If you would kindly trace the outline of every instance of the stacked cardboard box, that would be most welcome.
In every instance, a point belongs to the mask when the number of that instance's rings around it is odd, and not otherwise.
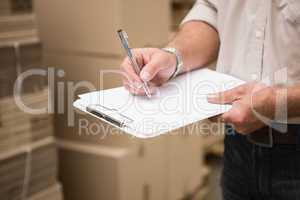
[[[45,63],[47,66],[54,67],[59,71],[65,71],[64,76],[56,78],[61,84],[77,87],[73,90],[69,87],[64,92],[59,95],[64,103],[59,105],[65,109],[56,116],[57,137],[65,139],[69,139],[75,141],[84,141],[83,137],[77,135],[78,131],[78,127],[70,126],[69,121],[78,126],[78,118],[73,121],[67,113],[74,113],[72,103],[77,94],[88,91],[87,89],[81,88],[75,86],[79,83],[88,83],[96,89],[106,89],[122,85],[120,73],[116,73],[122,60],[124,53],[116,33],[118,29],[122,28],[126,30],[130,37],[130,41],[133,47],[158,46],[163,46],[167,40],[169,34],[170,20],[170,4],[169,0],[155,0],[155,2],[144,0],[132,0],[126,1],[116,0],[112,1],[98,0],[93,0],[88,3],[82,0],[76,2],[56,0],[35,0],[34,4],[40,36],[43,46]],[[120,142],[111,142],[121,144],[127,140],[122,138]],[[161,15],[153,15],[154,10]],[[100,76],[103,71],[104,76]],[[66,8],[68,13],[66,16]]]
[[[32,1],[30,0],[1,0],[0,3],[0,16],[3,15],[10,15],[19,13],[27,13],[32,11]]]
[[[195,137],[183,136],[163,136],[156,139],[147,141],[135,139],[123,133],[114,131],[110,132],[108,126],[91,117],[74,112],[72,105],[76,95],[88,91],[88,89],[79,88],[79,83],[90,83],[96,89],[104,89],[121,86],[121,75],[116,73],[124,56],[116,31],[121,28],[125,29],[129,34],[131,45],[135,47],[153,46],[158,47],[163,46],[168,40],[171,26],[170,19],[170,0],[156,0],[152,1],[140,0],[123,1],[119,0],[108,1],[100,0],[85,1],[49,0],[35,0],[35,6],[39,30],[44,49],[45,65],[57,68],[57,72],[64,70],[63,76],[57,77],[57,84],[65,88],[57,88],[58,99],[60,111],[56,114],[56,131],[60,148],[60,178],[63,182],[65,195],[67,200],[87,199],[92,200],[104,199],[115,200],[157,200],[162,199],[167,200],[182,199],[187,196],[191,196],[203,199],[207,191],[206,178],[210,171],[203,162],[205,151],[201,134]]]
[[[45,51],[55,53],[68,53],[79,54],[83,56],[92,56],[113,57],[122,55],[123,51],[116,33],[118,29],[124,28],[128,33],[133,46],[139,47],[150,46],[160,46],[165,44],[169,34],[170,8],[170,4],[169,0],[156,0],[152,1],[144,0],[129,0],[125,1],[119,0],[108,1],[104,0],[92,0],[87,3],[83,0],[76,1],[58,0],[36,0],[34,5],[39,29],[40,37],[45,47]]]
[[[167,142],[167,152],[168,166],[167,171],[168,177],[168,195],[167,199],[182,199],[187,196],[192,196],[204,190],[206,183],[206,179],[209,173],[209,168],[205,165],[204,160],[204,153],[203,148],[201,142],[202,136],[181,134],[177,135],[172,135],[168,137]]]
[[[22,14],[24,15],[19,15],[1,16],[0,19],[0,27],[1,33],[8,32],[12,32],[28,30],[34,29],[36,28],[36,24],[35,17],[33,14]]]
[[[31,143],[31,142],[35,142],[43,138],[53,135],[54,132],[53,127],[53,116],[48,114],[33,115],[24,113],[27,110],[21,110],[15,103],[15,99],[12,97],[8,97],[0,99],[0,136],[1,140],[0,147],[0,153],[9,150],[13,149],[17,146],[22,145],[27,145]],[[36,109],[47,108],[48,104],[48,90],[43,90],[43,91],[32,94],[21,95],[22,103],[31,109]]]
[[[53,115],[45,113],[43,114],[30,114],[29,109],[36,109],[47,108],[48,104],[48,90],[45,83],[46,78],[33,76],[26,80],[22,85],[22,91],[19,100],[17,95],[13,96],[14,86],[18,75],[21,73],[33,68],[41,69],[41,45],[39,44],[35,28],[35,19],[32,14],[12,15],[23,13],[23,8],[27,10],[29,1],[25,0],[7,1],[0,1],[0,99],[0,200],[21,200],[25,199],[38,200],[62,200],[62,188],[57,180],[58,168],[58,163],[56,143],[54,139],[54,125]],[[23,104],[24,108],[19,107]]]
[[[0,3],[0,16],[3,15],[7,15],[11,14],[11,1],[9,0],[1,0]]]
[[[59,141],[61,166],[65,166],[61,170],[60,177],[64,184],[66,199],[70,199],[74,200],[86,198],[91,200],[102,199],[120,200],[125,199],[150,199],[166,199],[164,200],[183,199],[186,197],[198,197],[195,199],[203,199],[208,191],[207,178],[210,172],[209,168],[204,162],[205,151],[203,147],[202,135],[183,135],[184,130],[178,130],[178,133],[172,133],[168,136],[162,136],[156,139],[142,140],[131,138],[123,134],[111,136],[101,140],[95,136],[81,135],[82,140],[90,142],[87,143],[71,141],[66,139]],[[71,174],[76,174],[76,176],[71,176]]]
[[[36,194],[41,191],[53,186],[57,184],[56,178],[57,170],[57,159],[56,148],[53,137],[49,137],[44,139],[30,145],[17,146],[11,151],[2,152],[0,156],[0,175],[1,179],[0,184],[1,185],[0,194],[1,199],[6,199],[4,200],[13,199],[21,199],[27,198]]]
[[[29,198],[28,200],[63,200],[62,192],[62,188],[60,184],[57,184],[53,186],[38,193]]]
[[[4,16],[0,17],[0,64],[1,62],[0,71],[0,97],[10,96],[13,94],[14,84],[18,74],[30,68],[34,67],[41,66],[41,47],[38,40],[35,28],[35,19],[33,15],[29,14],[28,15],[12,16]],[[40,85],[39,89],[46,86],[41,84],[41,77],[35,77],[30,79],[30,81],[26,81],[24,87],[26,92],[30,92],[34,91],[30,88],[36,88],[37,85]]]
[[[37,34],[36,27],[35,16],[31,14],[21,14],[23,15],[18,15],[0,16],[0,46],[15,44],[20,43],[25,43],[29,41],[33,41],[38,39]]]
[[[78,200],[85,199],[94,200],[98,199],[121,200],[164,200],[166,193],[166,165],[164,153],[165,147],[162,140],[138,142],[133,140],[130,145],[119,147],[83,143],[66,141],[61,140],[59,144],[61,148],[60,153],[60,161],[63,166],[61,173],[61,179],[65,185],[65,193],[66,199]]]
[[[32,115],[34,114],[28,114],[17,106],[13,97],[0,98],[0,178],[0,199],[22,199],[30,197],[39,193],[45,190],[49,190],[56,185],[58,185],[57,178],[57,150],[53,134],[53,119],[52,115],[46,114]],[[21,96],[22,102],[28,107],[32,109],[38,109],[48,107],[48,90],[38,92]],[[53,191],[47,199],[60,200],[61,191]],[[54,198],[50,198],[52,194]]]
[[[42,59],[42,45],[38,42],[35,43],[20,45],[20,58],[21,72],[25,72],[31,69],[34,73],[34,70],[46,70],[43,72],[47,72],[47,68],[43,66]],[[23,92],[28,93],[36,92],[42,90],[47,84],[47,76],[43,76],[35,75],[29,77],[24,81],[22,86],[23,90]]]
[[[35,43],[31,44],[24,44],[17,47],[11,46],[0,47],[0,60],[1,64],[0,69],[0,98],[3,97],[12,96],[14,90],[15,84],[17,77],[20,73],[25,72],[32,69],[36,69],[41,70],[42,62],[41,47],[40,43]],[[42,90],[46,85],[47,76],[41,76],[33,75],[26,78],[22,84],[22,92],[29,93]]]
[[[0,69],[0,98],[6,96],[12,95],[13,93],[13,89],[14,83],[16,79],[17,75],[16,68],[16,60],[14,52],[14,49],[11,47],[7,47],[3,48],[0,48],[0,64],[1,62]]]
[[[64,77],[56,79],[63,83],[67,83],[71,86],[75,86],[79,83],[87,82],[96,89],[105,89],[115,87],[121,85],[121,74],[117,73],[124,54],[122,47],[116,33],[118,29],[122,28],[126,30],[129,34],[132,47],[159,46],[163,46],[168,39],[170,24],[170,0],[157,0],[153,1],[141,0],[132,0],[126,1],[116,0],[112,1],[96,0],[92,0],[88,4],[82,0],[76,2],[56,0],[35,0],[34,4],[40,36],[43,45],[45,64],[65,72]],[[64,113],[56,116],[57,137],[62,138],[82,141],[81,137],[77,136],[78,131],[78,127],[70,127],[69,120],[73,120],[66,114],[74,112],[72,107],[72,103],[77,94],[88,91],[85,89],[76,87],[73,92],[68,88],[63,94],[59,95],[64,101]],[[78,120],[71,124],[79,125],[78,119],[74,120]],[[161,14],[154,16],[153,11]],[[66,16],[66,9],[69,11]],[[105,76],[100,76],[102,72]]]

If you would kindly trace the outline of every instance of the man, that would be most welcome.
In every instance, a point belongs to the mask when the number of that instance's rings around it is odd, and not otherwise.
[[[124,79],[124,86],[131,92],[138,95],[145,95],[141,85],[141,79],[148,82],[152,92],[155,92],[155,88],[164,83],[178,74],[188,72],[194,69],[203,67],[217,59],[217,70],[245,80],[247,83],[231,90],[219,94],[209,95],[208,100],[212,103],[225,104],[229,103],[233,105],[232,109],[220,116],[221,120],[233,127],[236,134],[226,135],[225,140],[224,168],[222,178],[223,196],[225,200],[270,199],[275,200],[279,199],[290,200],[300,199],[300,127],[285,119],[300,116],[300,0],[198,0],[182,23],[180,30],[174,39],[167,45],[168,49],[135,49],[134,53],[142,69],[141,74],[136,75],[127,57],[121,67],[128,77]],[[288,128],[285,134],[282,128],[286,123]]]

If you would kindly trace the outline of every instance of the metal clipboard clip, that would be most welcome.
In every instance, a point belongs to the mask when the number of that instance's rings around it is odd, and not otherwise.
[[[107,108],[107,107],[97,104],[95,104],[87,106],[86,111],[106,121],[107,122],[117,126],[121,128],[126,127],[131,123],[133,123],[134,120],[122,114],[116,109]]]

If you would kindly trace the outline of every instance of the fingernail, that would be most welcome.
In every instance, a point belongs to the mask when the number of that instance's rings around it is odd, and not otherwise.
[[[142,71],[141,75],[140,75],[142,80],[147,81],[151,80],[150,79],[150,73],[146,71]]]
[[[136,82],[134,82],[134,87],[138,89],[142,88],[143,87],[142,83]]]
[[[142,83],[137,82],[133,82],[129,84],[131,88],[136,89],[140,89],[142,87]]]

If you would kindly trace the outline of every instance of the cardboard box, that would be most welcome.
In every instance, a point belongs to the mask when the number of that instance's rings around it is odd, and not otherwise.
[[[26,30],[31,30],[36,28],[36,26],[35,15],[31,14],[10,15],[6,16],[1,16],[1,13],[0,15],[0,34],[3,33],[11,33]],[[2,2],[4,0],[0,1]]]
[[[122,85],[121,78],[122,78],[119,71],[123,56],[119,56],[111,58],[94,56],[80,56],[68,54],[58,54],[44,53],[44,64],[49,67],[55,68],[56,72],[62,71],[64,72],[62,77],[55,74],[57,83],[59,81],[66,83],[71,80],[73,85],[79,82],[88,82],[93,85],[95,89],[107,89],[120,86]],[[84,88],[79,88],[76,90],[76,94],[80,94],[81,92],[88,91]]]
[[[56,184],[57,168],[57,155],[56,146],[52,137],[47,138],[37,142],[25,145],[21,145],[11,150],[8,150],[0,153],[0,178],[1,176],[0,185],[0,195],[1,199],[21,199],[22,197],[26,197],[31,196],[43,190]]]
[[[156,0],[152,1],[144,0],[126,0],[128,1],[116,0],[109,1],[101,0],[91,0],[88,2],[81,0],[75,1],[63,0],[35,0],[34,6],[37,17],[40,36],[46,51],[65,53],[70,52],[78,54],[86,53],[109,57],[122,55],[123,51],[116,33],[118,29],[123,29],[127,31],[130,37],[131,44],[135,47],[154,46],[159,46],[163,45],[167,42],[170,25],[170,4],[169,0]]]
[[[1,0],[0,3],[0,16],[7,15],[11,14],[11,1],[9,0]]]
[[[0,153],[6,151],[16,148],[21,145],[27,145],[31,143],[45,138],[54,134],[54,126],[53,115],[47,113],[43,114],[35,115],[26,113],[17,106],[13,97],[8,97],[0,99]],[[22,95],[22,99],[25,104],[31,108],[37,108],[46,107],[48,104],[48,90],[46,89],[36,93]]]
[[[11,47],[3,47],[1,48],[0,49],[0,64],[1,62],[0,71],[0,98],[3,97],[5,97],[13,94],[13,89],[14,83],[17,77],[16,61],[16,57],[14,53],[14,49]]]
[[[42,191],[28,198],[28,200],[63,200],[62,187],[58,182],[57,184]]]
[[[165,200],[166,184],[165,180],[166,176],[165,157],[165,147],[162,140],[152,140],[133,144],[133,145],[121,148],[108,146],[87,144],[75,142],[59,141],[60,151],[60,177],[64,185],[65,198],[68,200],[80,200],[84,199],[95,200],[105,199],[114,200]]]
[[[20,44],[18,51],[12,44],[7,46],[5,45],[1,47],[1,40],[0,42],[0,60],[1,64],[0,71],[0,97],[12,96],[17,77],[21,73],[31,69],[42,69],[42,55],[41,46],[39,43],[27,44]],[[27,78],[24,81],[22,85],[22,93],[27,93],[36,92],[42,90],[46,85],[47,76],[39,76],[35,75]],[[15,54],[19,51],[19,56]]]
[[[30,44],[25,44],[20,46],[20,58],[21,70],[22,72],[26,72],[30,70],[38,70],[42,69],[47,70],[47,69],[44,65],[43,67],[42,52],[42,45],[39,43],[34,43]],[[47,86],[47,76],[39,76],[35,75],[26,79],[23,84],[23,91],[26,93],[32,92],[36,92],[41,90],[45,87]]]
[[[167,160],[168,165],[167,172],[169,178],[167,182],[168,188],[168,194],[167,199],[171,200],[174,199],[181,199],[197,190],[203,183],[208,173],[208,170],[204,162],[204,151],[201,144],[202,135],[178,135],[173,133],[173,135],[167,136]]]
[[[70,199],[74,200],[79,199],[126,199],[137,200],[144,199],[163,199],[168,200],[181,199],[188,195],[196,194],[204,190],[207,177],[209,173],[209,169],[204,163],[204,152],[201,146],[201,136],[191,136],[174,135],[170,136],[165,136],[150,140],[133,140],[129,143],[120,147],[108,145],[101,145],[88,143],[74,142],[67,140],[59,140],[60,152],[60,176],[65,188],[66,200]]]
[[[82,87],[81,88],[76,86],[81,83],[89,83],[96,89],[106,89],[120,86],[122,85],[121,76],[118,72],[122,57],[114,59],[94,57],[88,57],[68,55],[45,54],[45,62],[49,66],[55,67],[56,72],[63,70],[65,75],[61,78],[56,76],[56,86],[60,84],[64,85],[64,89],[62,93],[56,88],[55,96],[56,102],[56,133],[59,138],[75,141],[86,142],[98,144],[122,146],[128,144],[132,138],[129,135],[120,133],[117,129],[112,129],[106,124],[94,118],[80,112],[76,112],[72,105],[78,94],[90,91],[86,88]],[[75,86],[76,90],[72,91]]]

